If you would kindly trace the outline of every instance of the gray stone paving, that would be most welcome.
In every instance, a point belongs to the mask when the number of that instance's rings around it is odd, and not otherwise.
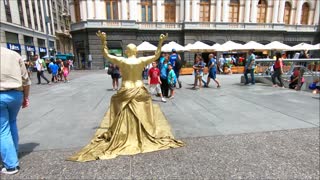
[[[116,92],[111,90],[111,80],[105,71],[73,71],[70,83],[61,83],[50,85],[37,85],[35,80],[31,88],[30,107],[20,111],[18,123],[20,136],[21,170],[17,175],[0,177],[7,179],[319,179],[319,95],[314,95],[309,92],[275,88],[262,84],[257,84],[253,86],[243,86],[240,82],[240,75],[217,75],[222,83],[222,88],[204,88],[200,90],[191,90],[192,76],[182,76],[183,88],[176,90],[175,99],[170,100],[166,103],[160,103],[158,97],[153,97],[155,103],[159,103],[171,126],[176,137],[188,143],[186,147],[132,156],[124,156],[109,160],[80,163],[65,161],[66,158],[89,142],[108,107],[110,98]]]

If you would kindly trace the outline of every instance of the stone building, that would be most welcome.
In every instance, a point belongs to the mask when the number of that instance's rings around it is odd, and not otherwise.
[[[0,34],[1,38],[0,42],[2,46],[16,51],[24,57],[24,58],[29,59],[36,53],[40,55],[40,57],[46,56],[49,50],[52,56],[55,52],[68,53],[73,53],[73,49],[70,32],[70,23],[69,0],[1,0],[0,7],[1,19],[0,23],[1,25]],[[48,25],[48,31],[46,28],[46,24]]]
[[[117,54],[121,54],[128,43],[133,43],[137,45],[144,41],[148,41],[156,46],[160,33],[169,33],[168,41],[175,41],[180,44],[184,45],[197,41],[201,41],[211,45],[215,43],[223,43],[229,40],[241,43],[245,43],[252,40],[265,44],[276,40],[291,45],[295,45],[301,42],[316,43],[316,35],[319,30],[319,18],[320,0],[70,0],[71,26],[71,32],[73,39],[74,50],[78,63],[87,61],[89,53],[92,57],[92,68],[99,69],[103,68],[106,62],[101,53],[101,49],[99,40],[95,34],[98,30],[106,32],[108,36],[108,46],[111,51]]]

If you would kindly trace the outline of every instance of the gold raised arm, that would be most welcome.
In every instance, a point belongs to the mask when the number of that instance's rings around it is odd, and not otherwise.
[[[107,44],[107,36],[105,32],[101,32],[100,30],[95,34],[100,38],[102,45],[103,49]]]

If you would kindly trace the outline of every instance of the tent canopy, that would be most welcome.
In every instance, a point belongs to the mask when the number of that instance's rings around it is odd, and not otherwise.
[[[278,41],[274,41],[266,45],[265,46],[267,50],[291,50],[292,47],[282,43]]]
[[[315,47],[313,47],[315,46],[307,43],[301,43],[299,44],[298,44],[290,48],[292,49],[289,50],[314,50]]]
[[[200,41],[196,41],[193,45],[192,43],[188,48],[190,51],[195,52],[211,51],[215,50],[211,47],[213,46],[210,46]]]
[[[185,47],[173,41],[170,42],[162,46],[161,51],[166,52],[171,52],[172,50],[173,49],[174,49],[179,52],[182,51],[186,51]]]
[[[142,42],[139,46],[138,44],[137,49],[139,51],[154,51],[158,48],[157,47],[150,43],[146,41]]]
[[[257,42],[254,41],[250,41],[245,44],[243,45],[242,46],[239,50],[252,50],[250,49],[259,50],[266,50],[266,49],[265,45],[263,45]]]

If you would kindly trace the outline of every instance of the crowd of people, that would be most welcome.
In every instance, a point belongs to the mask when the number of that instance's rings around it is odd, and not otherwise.
[[[37,80],[38,80],[37,84],[42,84],[41,81],[42,79],[46,81],[47,84],[56,83],[60,81],[63,82],[69,82],[69,80],[68,76],[73,66],[73,61],[71,60],[64,60],[58,59],[54,60],[53,58],[49,59],[41,59],[38,54],[33,55],[33,60],[29,60],[25,61],[25,65],[29,75],[30,78],[32,74],[35,70],[37,73]],[[44,72],[47,71],[50,75],[51,73],[51,80],[47,78]]]

